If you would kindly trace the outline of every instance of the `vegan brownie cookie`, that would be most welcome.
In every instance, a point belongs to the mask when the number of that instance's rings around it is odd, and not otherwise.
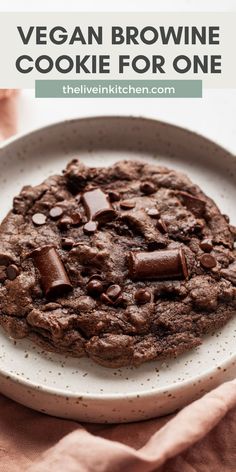
[[[49,349],[80,357],[88,356],[98,363],[110,367],[137,365],[149,360],[176,356],[199,345],[202,341],[202,336],[222,327],[234,313],[236,305],[236,253],[234,249],[235,229],[230,225],[227,217],[221,214],[214,202],[209,198],[183,174],[166,168],[135,161],[121,161],[110,167],[90,168],[74,159],[61,175],[51,177],[36,187],[26,186],[14,200],[13,208],[2,223],[0,229],[0,323],[12,338],[27,337]]]

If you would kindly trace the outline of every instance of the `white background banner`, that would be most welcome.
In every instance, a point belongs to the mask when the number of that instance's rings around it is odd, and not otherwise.
[[[236,88],[236,64],[234,51],[236,42],[236,12],[200,13],[147,12],[143,13],[84,13],[80,12],[60,13],[0,13],[0,37],[2,52],[1,63],[0,88],[34,88],[35,79],[110,79],[139,79],[151,80],[202,79],[204,88]],[[175,44],[171,34],[167,44],[163,44],[162,30],[165,37],[172,26],[177,37],[181,27],[179,44]],[[112,44],[112,27],[117,27],[124,37],[124,42],[117,40],[117,44]],[[197,30],[201,33],[205,27],[206,41],[203,45],[195,34],[195,44],[192,44],[192,33]],[[89,27],[93,27],[95,32],[102,30],[99,43],[93,38],[89,42]],[[138,32],[134,39],[130,38],[126,31],[133,33],[136,27]],[[50,33],[54,27],[64,28],[53,32],[50,40]],[[213,44],[208,44],[211,36]],[[136,58],[144,55],[146,59]],[[180,56],[186,56],[182,59],[176,60]],[[15,64],[18,58],[18,70]],[[49,70],[46,74],[41,71]],[[180,69],[187,71],[180,73]],[[21,27],[21,36],[18,28]]]

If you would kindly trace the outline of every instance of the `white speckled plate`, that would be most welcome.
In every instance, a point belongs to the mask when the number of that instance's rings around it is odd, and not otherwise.
[[[0,331],[0,389],[2,393],[27,406],[57,416],[85,421],[106,422],[118,422],[135,421],[169,413],[181,407],[223,381],[232,378],[236,375],[236,357],[235,353],[236,333],[236,317],[213,336],[206,337],[202,346],[174,360],[163,362],[151,362],[136,368],[109,369],[101,367],[87,359],[78,359],[56,354],[47,353],[26,340],[15,342],[7,338],[4,332]],[[123,158],[138,158],[157,162],[186,172],[194,182],[200,185],[205,192],[217,202],[221,210],[229,215],[233,224],[236,224],[235,206],[236,196],[236,159],[226,151],[215,144],[195,134],[177,127],[156,121],[139,118],[119,117],[100,117],[63,122],[8,141],[1,147],[0,155],[1,217],[10,209],[13,196],[18,193],[23,185],[40,183],[46,177],[61,170],[71,157],[80,156],[87,164],[98,165],[109,164]]]

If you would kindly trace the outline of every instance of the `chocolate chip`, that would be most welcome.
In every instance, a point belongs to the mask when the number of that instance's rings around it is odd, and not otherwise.
[[[65,230],[69,228],[69,227],[72,223],[72,219],[68,216],[65,216],[61,218],[58,223],[58,227],[62,230]]]
[[[167,227],[164,221],[160,218],[157,222],[156,225],[157,229],[162,233],[167,233],[168,229],[167,231]]]
[[[99,280],[93,279],[95,280],[90,280],[87,285],[87,289],[88,293],[92,295],[97,296],[101,294],[103,290],[103,285],[101,281]]]
[[[210,252],[213,248],[212,241],[209,239],[205,239],[200,242],[200,247],[203,251]]]
[[[49,212],[50,217],[53,219],[57,219],[62,216],[63,212],[63,209],[61,207],[57,206],[56,206],[52,208],[51,208]]]
[[[151,294],[149,290],[145,289],[140,289],[135,292],[135,299],[138,304],[144,304],[150,302],[151,298]]]
[[[41,283],[46,297],[57,296],[61,296],[73,288],[71,284],[59,255],[54,247],[49,245],[47,245],[33,251],[31,254],[34,264],[39,271],[41,278]]]
[[[116,306],[126,303],[124,302],[126,302],[125,298],[121,295],[119,296],[114,300],[111,299],[106,293],[102,293],[100,296],[100,299],[103,303],[117,307]]]
[[[97,229],[97,223],[94,221],[88,221],[83,227],[84,233],[90,235],[88,234],[93,234]]]
[[[159,211],[155,208],[150,208],[147,210],[147,214],[152,218],[159,218],[160,216]]]
[[[115,284],[108,287],[108,290],[107,288],[106,292],[107,295],[110,299],[115,300],[118,298],[121,293],[121,287],[119,285]]]
[[[115,191],[108,191],[108,194],[111,202],[119,201],[120,199],[121,198],[119,193]]]
[[[201,265],[205,268],[209,268],[208,269],[215,267],[217,263],[215,257],[210,254],[203,254],[202,256],[201,254],[200,261]]]
[[[157,190],[156,189],[155,185],[151,182],[143,182],[140,184],[140,188],[141,192],[148,195],[153,193]]]
[[[9,280],[13,280],[19,275],[20,271],[18,267],[16,265],[12,264],[8,266],[6,270],[6,273]]]
[[[97,280],[103,280],[103,276],[102,278],[101,274],[94,274],[90,276],[89,281],[94,280],[94,279]]]
[[[32,220],[35,225],[38,226],[44,225],[46,222],[46,216],[44,214],[40,213],[34,213],[36,214],[32,215]]]
[[[70,249],[72,248],[74,244],[74,240],[70,238],[62,238],[61,242],[63,250],[64,249]]]
[[[113,303],[113,301],[108,297],[110,296],[108,296],[104,293],[102,293],[100,297],[100,300],[104,303],[112,305]]]
[[[133,201],[125,200],[120,203],[120,207],[125,210],[133,209],[136,205],[137,204]]]

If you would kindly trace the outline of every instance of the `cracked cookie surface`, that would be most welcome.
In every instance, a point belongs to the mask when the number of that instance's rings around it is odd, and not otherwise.
[[[227,217],[221,214],[215,203],[183,174],[166,168],[137,161],[123,161],[105,168],[90,168],[74,159],[61,175],[51,177],[36,187],[26,186],[14,200],[12,210],[1,223],[0,231],[0,323],[9,335],[15,338],[28,337],[48,349],[79,357],[88,356],[98,363],[110,367],[137,365],[149,360],[176,356],[199,345],[204,335],[220,328],[234,315],[236,304],[236,252],[234,248],[235,228],[230,225]]]

